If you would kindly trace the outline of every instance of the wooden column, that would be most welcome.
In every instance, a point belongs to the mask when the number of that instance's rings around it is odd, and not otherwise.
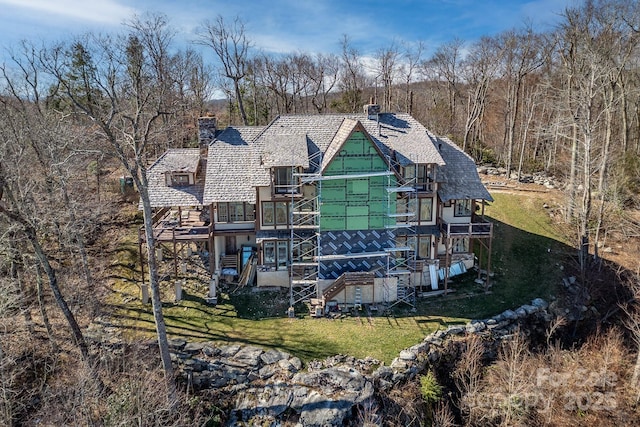
[[[214,242],[214,223],[215,225],[214,218],[214,212],[213,203],[209,205],[209,218],[210,216],[209,233],[208,241],[209,247],[209,272],[212,276],[215,271],[215,265]]]
[[[173,246],[174,266],[174,278],[178,278],[177,254],[177,244],[175,234],[175,227],[173,227],[172,230],[172,240]]]
[[[445,274],[444,285],[445,295],[447,294],[448,288],[449,269],[450,259],[449,251],[450,243],[450,238],[447,234],[447,236],[445,239]]]
[[[493,240],[492,229],[492,225],[491,227],[491,233],[489,239],[488,257],[487,266],[487,279],[485,284],[485,288],[487,292],[490,284],[491,264],[492,241]]]

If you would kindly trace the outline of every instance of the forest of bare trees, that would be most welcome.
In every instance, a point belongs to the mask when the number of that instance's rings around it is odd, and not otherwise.
[[[0,66],[0,315],[0,425],[33,425],[47,413],[50,425],[94,425],[95,420],[108,420],[110,425],[185,425],[181,416],[201,416],[177,396],[159,294],[146,167],[168,147],[197,146],[197,117],[214,112],[220,124],[264,125],[280,114],[358,112],[373,99],[384,111],[409,112],[434,133],[448,136],[479,162],[506,168],[507,176],[517,181],[524,173],[543,172],[564,183],[565,220],[575,232],[575,248],[583,276],[598,260],[598,248],[611,211],[640,207],[640,8],[630,0],[590,0],[564,11],[558,27],[546,33],[524,26],[469,42],[457,38],[437,47],[416,40],[397,41],[374,52],[360,52],[347,33],[340,41],[340,53],[269,54],[254,44],[241,17],[214,17],[201,25],[190,48],[177,48],[174,30],[166,17],[152,13],[127,21],[124,33],[78,35],[68,42],[42,46],[30,40],[6,47],[7,59]],[[142,219],[147,231],[150,285],[161,367],[153,365],[130,348],[115,356],[89,344],[82,329],[102,310],[98,282],[109,276],[109,259],[94,249],[98,243],[108,245],[109,228],[117,224],[119,204],[104,198],[104,170],[132,176],[141,199]],[[116,402],[134,396],[133,403],[114,415],[108,412]],[[210,50],[217,62],[208,64],[196,47]],[[638,317],[632,302],[624,307],[632,319]],[[63,380],[56,376],[61,369],[68,374]],[[224,92],[224,101],[212,99]],[[184,404],[179,416],[173,409]]]

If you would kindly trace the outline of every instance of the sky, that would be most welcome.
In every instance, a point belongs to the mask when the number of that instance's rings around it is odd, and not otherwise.
[[[0,0],[0,46],[4,51],[24,39],[48,42],[60,41],[88,32],[118,32],[123,30],[123,22],[138,14],[157,12],[165,14],[176,31],[176,43],[187,45],[194,40],[197,29],[208,19],[212,21],[219,15],[229,21],[239,16],[245,23],[248,35],[258,49],[267,53],[340,53],[340,39],[346,34],[362,56],[374,55],[377,50],[388,47],[393,43],[405,43],[424,42],[427,55],[440,45],[456,37],[470,43],[484,35],[493,35],[505,30],[523,27],[527,22],[539,30],[548,30],[557,24],[565,7],[574,5],[581,0],[312,0],[58,0]]]

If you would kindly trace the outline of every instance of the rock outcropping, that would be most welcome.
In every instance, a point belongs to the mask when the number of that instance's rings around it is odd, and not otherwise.
[[[508,310],[489,319],[473,321],[465,325],[455,325],[428,335],[422,342],[402,351],[388,367],[373,358],[361,359],[341,355],[328,358],[323,361],[311,361],[304,370],[300,359],[278,350],[236,345],[216,346],[210,343],[189,343],[181,339],[171,340],[172,358],[182,379],[188,387],[195,389],[216,389],[228,409],[227,425],[280,425],[284,420],[303,426],[340,426],[352,423],[366,411],[375,406],[376,396],[408,381],[425,371],[430,363],[435,363],[443,354],[445,340],[468,334],[479,334],[499,340],[507,338],[517,331],[520,323],[533,316],[544,322],[551,321],[551,316],[547,311],[548,303],[541,299],[535,300],[514,310]],[[379,415],[368,419],[368,425],[384,424]]]

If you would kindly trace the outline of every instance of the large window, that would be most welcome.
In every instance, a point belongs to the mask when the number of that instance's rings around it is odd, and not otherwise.
[[[272,241],[264,241],[262,245],[263,247],[263,264],[271,266],[276,268],[276,270],[283,270],[287,268],[289,252],[289,241],[285,240],[274,240]]]
[[[419,236],[418,241],[418,258],[423,259],[430,259],[431,251],[431,236],[427,235],[428,236]]]
[[[420,191],[432,191],[431,185],[432,181],[431,175],[431,171],[432,165],[428,164],[413,164],[405,166],[402,170],[404,172],[402,173],[405,183],[415,182],[415,187]]]
[[[472,200],[470,199],[464,199],[460,200],[456,200],[454,206],[454,216],[471,216],[472,210]]]
[[[433,207],[433,198],[425,198],[423,199],[419,199],[420,207],[420,222],[431,222],[433,219],[432,215]]]
[[[218,216],[217,221],[221,223],[232,222],[255,221],[254,205],[252,204],[241,202],[224,202],[217,204],[217,208]]]
[[[266,202],[262,202],[262,223],[264,226],[283,225],[287,225],[289,217],[289,202],[278,202],[268,201]]]
[[[294,169],[291,167],[278,167],[273,169],[273,176],[274,192],[277,194],[284,194],[296,192],[299,190],[296,188],[295,181],[293,175]]]

